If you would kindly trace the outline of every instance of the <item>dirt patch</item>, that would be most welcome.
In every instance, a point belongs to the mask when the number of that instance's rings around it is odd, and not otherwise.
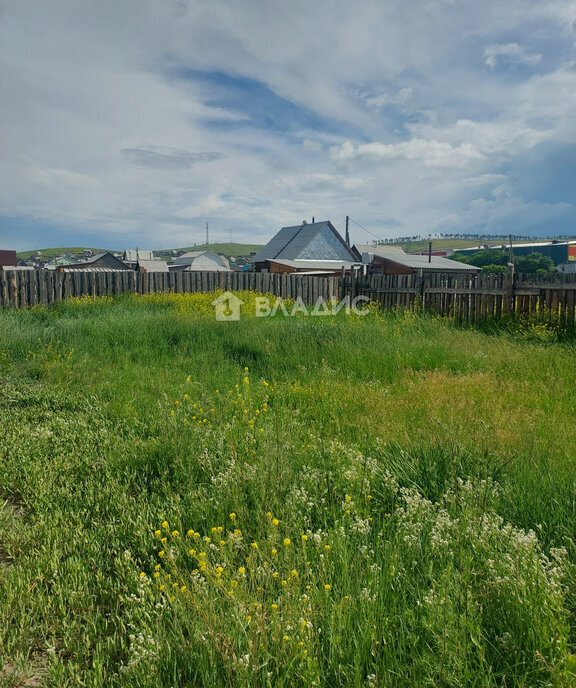
[[[13,664],[9,662],[5,663],[3,668],[0,669],[0,682],[10,688],[39,688],[42,686],[43,676],[47,672],[49,661],[48,654],[39,652],[34,654],[28,666],[25,670],[19,669]]]

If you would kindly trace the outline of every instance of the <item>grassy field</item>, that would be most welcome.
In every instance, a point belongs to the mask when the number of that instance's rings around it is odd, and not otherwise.
[[[539,326],[491,333],[459,328],[449,321],[412,313],[370,313],[366,316],[245,318],[237,322],[215,322],[209,293],[73,300],[53,308],[0,313],[0,685],[151,688],[233,687],[519,687],[575,685],[576,532],[576,410],[574,344]],[[255,295],[243,294],[247,309]]]

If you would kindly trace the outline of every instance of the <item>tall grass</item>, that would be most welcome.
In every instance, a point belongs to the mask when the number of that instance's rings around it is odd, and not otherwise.
[[[37,672],[46,686],[569,686],[574,684],[574,534],[576,519],[573,346],[459,329],[447,321],[409,313],[326,318],[284,317],[215,322],[208,294],[66,301],[53,309],[0,313],[0,506],[0,590],[0,677],[11,686]]]

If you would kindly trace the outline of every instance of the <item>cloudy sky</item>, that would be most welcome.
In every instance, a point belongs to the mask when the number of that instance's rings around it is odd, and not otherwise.
[[[576,1],[570,0],[117,0],[0,0],[0,247],[20,249],[70,245],[155,248],[202,243],[207,221],[214,239],[263,243],[282,226],[312,219],[330,219],[341,230],[347,214],[372,234],[352,224],[352,239],[363,244],[376,237],[460,232],[576,235]]]

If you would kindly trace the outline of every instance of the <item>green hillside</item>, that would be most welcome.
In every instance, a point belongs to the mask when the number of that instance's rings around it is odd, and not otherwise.
[[[42,255],[42,257],[50,259],[62,255],[81,255],[86,249],[96,253],[107,251],[110,249],[83,247],[57,247],[53,248],[45,248],[18,252],[17,255],[19,259],[27,260],[39,250]]]
[[[251,252],[259,252],[263,247],[262,243],[254,245],[250,244],[232,243],[216,243],[214,244],[200,244],[193,246],[183,247],[172,249],[165,249],[154,251],[155,255],[168,254],[172,251],[197,251],[210,250],[216,253],[221,253],[227,256],[249,256]]]

